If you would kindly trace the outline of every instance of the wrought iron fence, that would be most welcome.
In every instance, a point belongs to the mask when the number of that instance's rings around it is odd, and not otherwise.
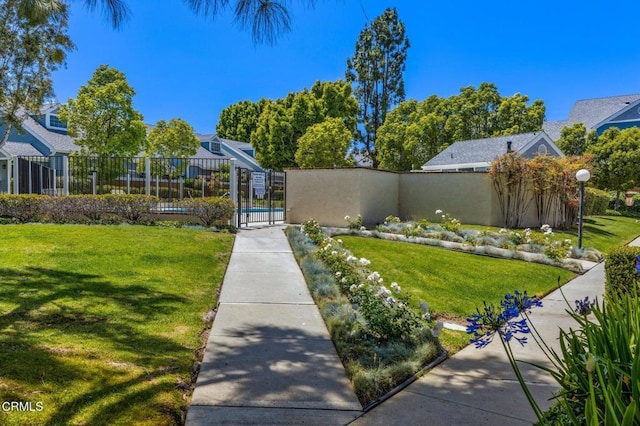
[[[23,156],[18,158],[17,176],[12,177],[17,180],[19,193],[54,194],[62,194],[65,186],[69,194],[101,194],[114,193],[155,195],[165,201],[171,201],[176,199],[226,195],[230,190],[230,165],[228,159],[190,158],[100,157],[94,156],[72,156],[66,157]]]

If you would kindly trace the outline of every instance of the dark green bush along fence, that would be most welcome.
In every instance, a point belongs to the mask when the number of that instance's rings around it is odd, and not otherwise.
[[[132,223],[139,223],[143,221],[154,221],[159,201],[157,197],[142,195],[114,194],[98,195],[74,195],[55,197],[31,194],[1,194],[0,199],[0,217],[11,219],[21,223],[40,221],[59,223],[80,222],[98,222],[108,217],[114,217]]]
[[[215,197],[207,197],[205,198],[183,199],[177,205],[182,209],[184,209],[185,213],[198,217],[202,224],[209,227],[221,223],[226,223],[233,218],[235,211],[235,206],[233,201],[229,198]]]
[[[585,188],[584,213],[586,215],[605,215],[610,200],[609,193],[605,191],[600,190],[593,188]]]
[[[640,256],[640,247],[621,246],[611,249],[606,258],[605,267],[606,278],[605,295],[608,297],[615,294],[633,293],[635,288],[640,294],[640,275],[637,269],[638,256]]]
[[[45,208],[45,202],[49,197],[43,195],[27,194],[19,196],[20,195],[0,194],[0,217],[14,219],[19,222],[23,223],[30,222],[37,220],[41,217]]]

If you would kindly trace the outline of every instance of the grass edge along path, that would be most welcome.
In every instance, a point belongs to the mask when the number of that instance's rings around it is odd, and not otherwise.
[[[202,316],[215,306],[233,242],[233,235],[186,229],[132,226],[35,225],[2,225],[0,286],[0,401],[15,401],[31,404],[28,411],[0,411],[0,425],[129,424],[174,425],[183,422],[193,384],[192,373],[207,325]]]

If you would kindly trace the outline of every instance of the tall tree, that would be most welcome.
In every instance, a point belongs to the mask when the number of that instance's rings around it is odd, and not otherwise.
[[[286,1],[264,0],[213,0],[183,0],[195,13],[213,18],[229,8],[233,10],[234,19],[243,30],[250,30],[254,41],[258,43],[274,43],[281,34],[288,32],[291,28],[291,16]],[[119,28],[128,17],[130,13],[126,0],[81,0],[89,10],[100,8],[105,16],[115,28]],[[52,9],[52,4],[59,0],[19,0],[23,8],[33,16],[40,16],[48,14]],[[317,0],[298,0],[298,2],[312,7]]]
[[[36,16],[26,15],[19,0],[1,0],[0,6],[0,125],[5,125],[0,140],[0,147],[6,143],[12,128],[20,128],[25,115],[38,113],[45,99],[53,94],[51,73],[65,62],[66,52],[73,48],[73,44],[67,34],[68,18],[66,6],[62,2],[50,1],[55,6],[50,13]]]
[[[594,176],[596,184],[601,188],[617,192],[616,211],[619,206],[620,193],[630,189],[640,184],[640,129],[636,127],[622,130],[614,127],[608,129],[598,137],[597,143],[589,146],[588,152],[593,155]]]
[[[406,171],[420,168],[424,163],[437,154],[448,145],[447,133],[445,129],[446,117],[441,108],[447,101],[434,95],[422,102],[411,100],[402,102],[387,115],[385,122],[379,129],[378,144],[380,167],[385,169],[399,171]]]
[[[152,174],[157,175],[167,175],[171,177],[176,177],[183,173],[188,165],[187,157],[195,155],[201,143],[194,132],[193,128],[185,121],[181,119],[174,118],[167,122],[163,120],[158,121],[154,128],[147,135],[145,155],[151,157]]]
[[[340,118],[329,118],[321,123],[315,124],[309,127],[303,136],[298,139],[298,148],[295,154],[295,160],[300,168],[344,166],[348,164],[347,153],[350,144],[352,133]]]
[[[559,148],[567,155],[581,155],[586,152],[588,144],[593,136],[590,137],[587,132],[585,125],[582,123],[574,123],[574,125],[562,127],[560,137],[556,143]]]
[[[262,99],[256,103],[247,100],[236,103],[227,107],[221,111],[216,128],[216,132],[219,137],[248,143],[251,139],[251,135],[256,129],[260,115],[268,102],[266,99]]]
[[[299,92],[289,93],[286,98],[270,101],[266,101],[258,118],[255,129],[251,134],[251,143],[255,149],[257,159],[263,167],[278,170],[288,167],[296,167],[295,153],[298,149],[298,141],[307,131],[311,126],[321,123],[330,118],[339,118],[351,133],[355,130],[358,105],[352,93],[351,86],[342,80],[336,82],[316,82],[310,90],[305,89]],[[235,124],[232,119],[220,117],[224,128],[233,128]],[[241,110],[247,110],[251,108],[245,105],[240,107]]]
[[[537,100],[528,105],[528,96],[517,93],[509,97],[502,97],[493,83],[483,83],[476,89],[471,86],[462,88],[459,94],[446,98],[440,98],[434,95],[421,102],[413,100],[402,102],[388,114],[383,125],[379,129],[378,144],[380,167],[398,171],[416,169],[452,143],[463,140],[479,139],[494,136],[536,131],[540,131],[544,118],[545,106],[541,100]]]
[[[89,82],[80,88],[76,99],[69,99],[67,103],[60,108],[59,115],[60,119],[66,122],[69,135],[75,137],[75,143],[81,147],[82,151],[88,154],[103,156],[116,155],[138,155],[143,149],[146,133],[146,128],[142,120],[142,115],[134,109],[133,104],[134,89],[129,85],[124,74],[116,69],[102,65],[97,68]]]
[[[356,143],[363,148],[358,150],[365,155],[372,163],[373,167],[377,167],[379,162],[377,155],[377,134],[391,108],[398,103],[404,100],[405,95],[403,74],[409,46],[409,41],[405,34],[405,25],[399,20],[396,8],[386,10],[370,24],[367,24],[360,34],[355,47],[355,54],[347,60],[346,79],[355,86],[355,95],[360,105],[359,120],[361,127],[356,133]]]

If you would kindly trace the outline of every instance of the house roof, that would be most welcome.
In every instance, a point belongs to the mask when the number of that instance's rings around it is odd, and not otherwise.
[[[42,156],[43,154],[30,144],[22,142],[13,142],[7,141],[2,147],[3,151],[4,151],[11,156]]]
[[[507,142],[511,140],[511,148],[513,151],[520,152],[541,135],[548,137],[545,132],[534,132],[529,133],[472,140],[456,142],[448,147],[440,153],[424,164],[423,168],[427,167],[469,164],[490,163],[507,152]]]
[[[28,116],[23,119],[22,124],[23,129],[42,141],[44,143],[52,147],[55,152],[68,153],[74,151],[79,151],[80,148],[73,142],[73,138],[65,134],[56,133],[48,130],[30,117]]]
[[[640,94],[633,94],[631,95],[625,95],[609,97],[588,99],[580,100],[576,101],[569,114],[567,120],[548,122],[543,123],[543,129],[554,141],[560,138],[560,132],[563,127],[577,123],[583,123],[588,131],[593,129],[597,125],[636,102],[640,101]]]
[[[560,138],[561,134],[561,130],[567,125],[567,121],[549,121],[543,123],[542,127],[544,132],[547,133],[552,140],[556,141]]]
[[[580,100],[575,103],[566,122],[570,124],[583,122],[588,130],[594,127],[594,126],[637,101],[640,100],[640,93],[633,95],[625,95],[612,97]]]

